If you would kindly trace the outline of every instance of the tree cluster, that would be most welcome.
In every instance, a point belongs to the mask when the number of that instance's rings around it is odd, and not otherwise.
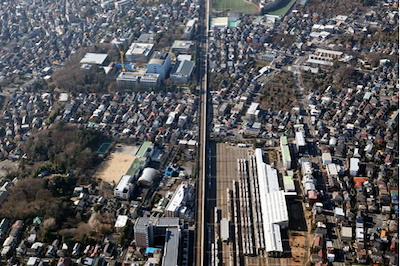
[[[60,89],[75,94],[83,92],[85,93],[94,92],[103,92],[107,90],[114,79],[106,75],[102,67],[93,66],[89,69],[82,69],[80,62],[86,52],[107,53],[111,60],[116,60],[118,56],[116,51],[107,46],[95,46],[90,48],[82,49],[70,58],[64,67],[57,70],[52,76],[54,84]]]
[[[287,71],[281,71],[274,76],[265,86],[261,91],[260,100],[260,107],[263,109],[267,109],[271,108],[277,111],[282,110],[289,111],[293,107],[297,105],[295,81],[292,73]]]
[[[305,5],[305,11],[312,14],[315,13],[328,17],[333,17],[339,15],[348,15],[357,10],[363,10],[363,2],[370,0],[351,1],[341,0],[324,1],[312,0],[308,0]]]
[[[101,143],[107,139],[99,132],[93,130],[79,129],[74,125],[58,122],[48,129],[42,130],[35,133],[31,137],[26,143],[23,148],[27,158],[24,163],[26,165],[36,165],[32,172],[31,177],[38,177],[41,173],[52,174],[61,174],[74,173],[80,182],[88,182],[86,175],[87,171],[94,167],[97,162],[95,152]]]
[[[55,197],[50,189],[46,188],[45,181],[38,179],[23,179],[18,181],[15,185],[9,189],[9,194],[6,201],[0,206],[0,217],[6,217],[13,220],[18,219],[32,219],[37,216],[49,218],[55,218],[57,223],[61,223],[67,217],[72,213],[72,206],[70,201],[65,201],[65,199],[61,197]],[[63,189],[63,187],[54,187],[54,190]]]

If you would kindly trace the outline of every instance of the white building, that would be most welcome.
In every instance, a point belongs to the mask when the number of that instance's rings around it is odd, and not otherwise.
[[[150,73],[136,72],[121,72],[118,76],[116,80],[117,81],[117,85],[121,88],[130,89],[136,89],[141,88],[145,89],[159,86],[161,81],[160,76],[159,74]]]
[[[261,207],[262,221],[264,232],[265,250],[269,253],[282,253],[283,249],[282,240],[280,232],[281,226],[288,227],[288,213],[286,205],[286,200],[284,191],[280,189],[276,170],[263,162],[263,153],[261,149],[256,149],[255,152],[259,189],[260,203]]]
[[[184,33],[185,38],[190,39],[192,38],[194,32],[195,26],[197,19],[192,19],[190,20],[189,20],[186,24],[185,28]]]
[[[330,153],[329,152],[325,152],[323,153],[322,154],[322,164],[325,166],[331,163],[332,163],[332,158]]]
[[[357,158],[350,158],[350,165],[349,172],[350,176],[357,176],[359,169],[359,161],[361,161]]]
[[[134,189],[133,176],[127,175],[123,175],[117,185],[114,190],[114,196],[117,198],[128,200],[130,197]]]
[[[119,11],[123,10],[123,9],[127,8],[132,5],[132,0],[121,0],[116,2],[115,3],[115,8]]]
[[[125,57],[127,61],[132,62],[138,59],[142,59],[147,61],[150,57],[153,51],[154,44],[148,43],[132,43],[131,45],[125,54]]]
[[[146,73],[141,76],[139,81],[141,88],[145,88],[145,89],[149,88],[153,88],[159,86],[161,82],[161,79],[160,74],[154,73]]]
[[[108,57],[108,55],[107,54],[95,53],[86,53],[84,57],[81,59],[80,63],[82,64],[99,65],[103,65],[107,59]]]
[[[136,74],[138,73],[132,72],[121,72],[118,76],[116,80],[119,87],[130,88],[135,88],[138,86],[139,82],[139,75]]]
[[[148,63],[147,66],[147,73],[152,73],[159,74],[161,79],[163,80],[168,76],[171,65],[171,58],[170,53],[166,52],[156,52]]]
[[[258,109],[259,105],[259,103],[257,103],[253,102],[249,107],[246,113],[246,117],[252,119],[257,119],[260,113],[260,110]]]
[[[301,163],[301,167],[302,175],[304,176],[308,175],[312,175],[313,171],[313,169],[311,163],[308,161],[304,161]]]
[[[296,147],[298,152],[304,152],[304,151],[306,147],[306,142],[304,137],[304,133],[301,131],[299,131],[295,133]]]
[[[187,202],[187,201],[191,200],[193,186],[186,182],[182,182],[176,190],[173,195],[171,199],[165,209],[165,216],[168,217],[179,217],[179,212],[180,208],[185,206]]]
[[[151,186],[149,185],[153,184],[154,180],[158,175],[158,171],[156,169],[149,167],[148,167],[144,169],[141,176],[138,178],[138,182],[139,182],[144,185]]]
[[[172,46],[171,47],[171,51],[177,54],[184,53],[191,53],[194,47],[194,43],[193,41],[181,40],[175,40]]]

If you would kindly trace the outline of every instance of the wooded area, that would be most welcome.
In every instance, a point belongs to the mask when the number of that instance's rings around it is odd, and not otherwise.
[[[271,108],[276,111],[283,110],[290,111],[292,107],[296,106],[297,104],[295,81],[292,73],[288,71],[280,71],[261,89],[260,96],[260,107],[263,109],[267,109]]]
[[[82,69],[81,66],[80,61],[87,52],[100,53],[107,53],[112,61],[118,59],[118,52],[108,45],[97,45],[90,48],[81,49],[69,59],[64,67],[57,70],[52,77],[53,81],[57,88],[75,94],[83,92],[85,93],[94,92],[107,92],[110,88],[111,84],[115,81],[115,77],[107,76],[102,67],[94,66],[90,69]]]
[[[58,122],[49,129],[39,131],[33,134],[23,147],[27,157],[21,164],[21,171],[32,169],[24,172],[31,172],[30,177],[35,178],[42,172],[46,172],[49,174],[64,174],[73,173],[79,183],[86,183],[90,182],[90,177],[86,174],[98,163],[95,152],[100,144],[108,139],[99,132],[94,130],[80,129],[74,125]]]

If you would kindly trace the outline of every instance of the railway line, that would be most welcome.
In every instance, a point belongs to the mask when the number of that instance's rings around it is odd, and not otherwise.
[[[199,49],[198,63],[199,69],[198,76],[198,80],[200,84],[199,97],[200,101],[199,138],[198,156],[199,160],[197,188],[197,206],[196,229],[195,260],[195,264],[199,266],[208,265],[211,261],[211,248],[212,250],[210,229],[207,225],[209,208],[208,206],[207,193],[207,179],[210,163],[207,158],[209,149],[208,144],[208,62],[208,42],[209,20],[210,4],[209,0],[205,0],[204,28],[202,26],[203,31],[198,41]]]

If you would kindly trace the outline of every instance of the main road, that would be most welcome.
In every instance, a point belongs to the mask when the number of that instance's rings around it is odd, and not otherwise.
[[[196,234],[195,257],[196,265],[201,266],[208,265],[209,260],[208,255],[211,251],[211,246],[208,244],[211,243],[211,234],[208,234],[207,225],[209,210],[207,202],[207,193],[206,188],[208,169],[206,168],[210,165],[207,159],[208,149],[208,89],[208,43],[209,21],[210,4],[209,0],[205,0],[204,26],[199,26],[202,32],[198,40],[198,56],[197,60],[198,68],[198,81],[200,84],[200,97],[199,141],[198,155],[199,161],[198,167],[197,198]]]

